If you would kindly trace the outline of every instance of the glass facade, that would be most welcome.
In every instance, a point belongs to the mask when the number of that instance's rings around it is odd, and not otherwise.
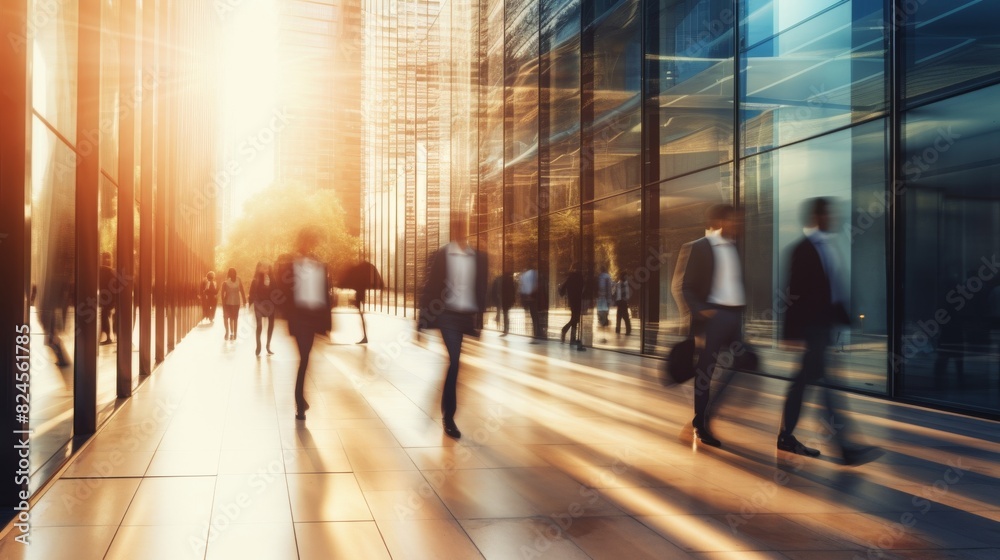
[[[35,493],[96,430],[201,317],[195,298],[198,282],[214,262],[216,198],[212,180],[215,161],[213,63],[205,54],[215,51],[212,6],[190,0],[129,2],[117,0],[53,2],[13,0],[0,9],[0,34],[7,38],[0,49],[1,98],[0,161],[0,258],[10,269],[0,299],[0,322],[5,332],[28,330],[29,367],[9,367],[28,355],[18,348],[13,356],[5,343],[2,359],[6,390],[3,407],[10,409],[3,434],[30,429],[30,465],[25,478],[12,477],[0,487],[0,505],[14,506],[20,492]],[[13,474],[19,462],[13,441],[6,441],[1,461]],[[21,408],[30,398],[30,412],[21,416]]]
[[[670,290],[679,248],[704,234],[703,213],[712,203],[733,202],[746,216],[742,245],[748,301],[744,330],[763,356],[762,373],[783,377],[793,374],[798,358],[779,344],[789,248],[802,234],[799,206],[810,197],[833,198],[839,225],[835,246],[847,265],[850,324],[836,339],[831,384],[864,392],[991,415],[1000,414],[1000,211],[996,161],[991,153],[1000,125],[982,113],[1000,97],[1000,58],[993,56],[1000,1],[760,0],[481,0],[477,2],[369,0],[366,6],[366,43],[365,252],[386,274],[388,290],[370,301],[371,308],[410,317],[429,253],[446,241],[448,212],[472,208],[479,247],[488,252],[491,279],[537,269],[540,334],[554,339],[569,313],[556,288],[575,261],[594,279],[603,270],[633,287],[627,308],[632,334],[612,305],[609,326],[601,327],[594,297],[584,307],[584,342],[592,346],[661,357],[687,330]],[[504,329],[502,308],[509,307],[509,332],[534,335],[531,316],[519,305],[493,297],[487,326]]]

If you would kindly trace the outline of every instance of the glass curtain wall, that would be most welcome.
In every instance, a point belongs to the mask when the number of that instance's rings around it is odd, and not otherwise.
[[[397,158],[394,142],[411,144],[416,172],[403,178],[417,201],[395,214],[372,206],[368,250],[375,256],[394,243],[414,244],[414,257],[393,274],[410,275],[419,291],[427,254],[445,240],[448,211],[472,204],[479,246],[490,253],[491,298],[487,326],[500,331],[554,339],[570,313],[556,289],[573,262],[580,262],[591,287],[584,309],[584,341],[588,345],[662,357],[687,332],[671,290],[679,247],[704,235],[704,212],[715,203],[735,203],[747,218],[740,241],[747,291],[746,334],[763,356],[761,372],[781,377],[795,373],[799,356],[780,348],[790,248],[803,238],[802,203],[814,197],[829,197],[838,216],[832,243],[844,263],[845,303],[852,323],[835,334],[831,384],[860,391],[992,414],[1000,413],[1000,276],[993,252],[1000,252],[995,164],[989,151],[1000,129],[980,113],[998,94],[1000,67],[993,28],[1000,0],[896,2],[881,0],[596,0],[484,0],[465,4],[370,0],[369,64],[372,99],[388,88],[403,52],[423,44],[408,38],[397,56],[402,22],[426,12],[429,28],[406,27],[428,46],[409,55],[418,68],[402,81],[415,81],[415,132],[408,138],[368,122],[377,140],[368,147],[368,195],[373,204]],[[629,286],[629,301],[608,303],[608,325],[603,327],[593,281],[603,271]],[[539,290],[529,299],[503,296],[528,271],[533,269]],[[405,220],[415,224],[402,241],[377,238],[386,219]],[[413,309],[407,305],[382,308],[402,316]]]
[[[46,23],[34,26],[17,52],[32,82],[8,85],[29,91],[23,116],[30,144],[16,147],[29,156],[24,174],[16,179],[3,175],[3,190],[21,188],[27,193],[25,212],[16,220],[31,228],[26,247],[29,283],[25,322],[31,326],[31,407],[26,429],[33,429],[28,490],[35,491],[53,475],[162,358],[142,360],[140,349],[178,341],[201,317],[194,309],[197,282],[214,260],[216,199],[212,184],[214,145],[212,66],[214,11],[206,4],[190,0],[168,3],[151,0],[138,5],[114,0],[96,2],[26,2],[25,21]],[[173,332],[149,329],[152,285],[162,289],[164,314],[169,310]],[[174,226],[164,233],[163,254],[153,255],[153,221]],[[151,274],[154,256],[169,264]],[[156,190],[172,194],[155,202],[149,194]]]

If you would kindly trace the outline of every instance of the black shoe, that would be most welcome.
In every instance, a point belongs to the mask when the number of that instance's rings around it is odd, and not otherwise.
[[[694,426],[693,430],[695,436],[699,442],[705,445],[722,448],[721,441],[716,438],[707,428]]]
[[[454,439],[460,439],[462,434],[453,420],[446,420],[444,423],[444,430],[445,434]]]
[[[366,336],[356,344],[367,344],[368,342],[368,340]]]
[[[820,450],[806,446],[800,442],[792,435],[779,435],[777,442],[777,449],[783,451],[810,457],[816,457],[820,455]]]
[[[561,332],[560,343],[562,344],[566,343],[565,342],[566,335],[564,331],[562,334]]]
[[[306,419],[304,411],[296,411],[295,419],[298,420],[304,420]]]
[[[267,354],[269,355],[273,355],[275,353],[268,347],[266,349]]]
[[[585,347],[582,345],[578,345],[577,348],[578,351],[586,351],[586,347]]]
[[[868,446],[860,446],[858,447],[846,447],[842,449],[842,458],[845,465],[855,466],[873,461],[884,454],[884,451],[876,447]]]

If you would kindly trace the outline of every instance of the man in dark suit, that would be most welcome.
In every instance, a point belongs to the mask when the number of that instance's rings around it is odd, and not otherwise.
[[[561,343],[565,342],[567,331],[570,331],[570,345],[576,344],[577,350],[582,351],[586,350],[583,344],[583,329],[580,323],[581,318],[585,286],[585,282],[578,263],[574,262],[571,266],[567,277],[559,287],[559,293],[567,298],[571,314],[569,321],[564,325],[561,331]]]
[[[464,335],[478,336],[482,326],[487,297],[487,260],[486,255],[473,249],[468,242],[468,216],[462,212],[452,216],[450,232],[451,242],[443,246],[433,255],[424,288],[421,294],[417,328],[439,329],[449,356],[449,363],[444,384],[441,405],[445,434],[456,439],[462,437],[454,419],[457,408],[457,381],[462,341]]]
[[[680,252],[675,270],[673,291],[675,300],[690,316],[690,335],[697,341],[698,357],[695,368],[694,417],[692,424],[696,436],[702,444],[718,447],[722,445],[709,429],[708,409],[713,375],[720,357],[727,356],[742,344],[742,317],[745,306],[745,295],[741,259],[734,241],[740,227],[738,215],[732,206],[719,204],[711,207],[707,213],[707,229],[704,237],[684,245]]]
[[[843,275],[845,269],[842,258],[836,249],[833,235],[834,223],[830,201],[825,198],[813,198],[803,204],[804,238],[792,249],[789,272],[788,297],[790,305],[785,315],[783,339],[803,343],[805,347],[800,369],[793,379],[786,398],[777,445],[778,450],[813,457],[820,455],[820,450],[803,445],[793,435],[800,415],[804,390],[808,384],[814,384],[825,377],[827,349],[831,342],[833,329],[850,324],[846,309],[847,295]],[[823,395],[827,414],[825,418],[834,430],[833,436],[840,447],[845,464],[854,464],[872,452],[872,448],[853,445],[848,442],[848,430],[846,419],[836,407],[832,393],[824,388]]]
[[[332,327],[331,308],[328,271],[326,265],[318,260],[313,254],[322,238],[322,232],[315,227],[308,227],[299,232],[297,240],[297,254],[291,262],[282,265],[281,278],[284,285],[282,289],[288,323],[289,332],[296,340],[300,358],[295,387],[296,419],[303,420],[310,404],[304,399],[304,384],[311,351],[316,335],[328,333]]]

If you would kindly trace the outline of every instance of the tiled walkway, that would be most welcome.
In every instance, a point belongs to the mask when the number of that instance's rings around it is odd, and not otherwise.
[[[297,357],[282,325],[277,326],[274,357],[255,359],[250,337],[226,343],[219,325],[196,329],[100,432],[33,508],[30,548],[6,539],[0,546],[0,558],[89,559],[451,559],[610,558],[616,560],[680,558],[819,559],[892,558],[1000,558],[1000,431],[994,423],[852,396],[849,403],[870,442],[887,450],[879,460],[854,468],[840,466],[820,440],[821,425],[813,409],[806,413],[799,438],[821,444],[823,458],[776,457],[773,444],[785,382],[746,376],[732,384],[714,427],[724,449],[693,448],[679,437],[691,415],[689,387],[662,388],[655,381],[657,361],[611,352],[576,352],[556,342],[529,346],[527,339],[486,334],[481,341],[467,343],[459,392],[460,444],[442,435],[438,409],[444,358],[440,340],[425,336],[413,344],[411,323],[370,315],[368,346],[349,344],[358,337],[355,316],[339,314],[335,344],[317,344],[306,395],[312,406],[304,423],[294,421],[292,390]]]

